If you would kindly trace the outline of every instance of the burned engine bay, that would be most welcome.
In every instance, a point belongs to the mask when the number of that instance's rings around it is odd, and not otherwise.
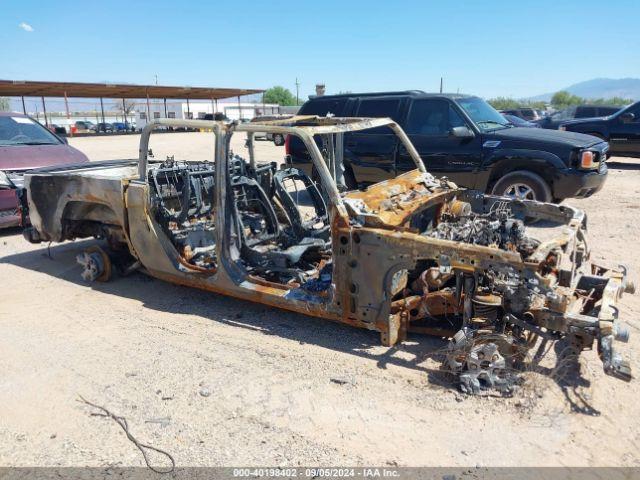
[[[401,231],[403,237],[411,237],[410,256],[415,259],[414,268],[396,270],[387,293],[391,296],[390,317],[398,326],[398,340],[405,338],[408,332],[432,334],[450,339],[444,361],[444,369],[456,375],[464,392],[477,393],[492,388],[509,391],[518,377],[516,373],[525,366],[534,347],[545,348],[549,342],[563,340],[567,345],[562,355],[576,359],[583,350],[597,349],[606,373],[625,380],[631,380],[630,365],[614,350],[613,340],[628,341],[628,329],[616,321],[617,313],[614,303],[623,292],[634,292],[634,286],[626,277],[626,269],[610,270],[588,263],[589,252],[584,235],[587,220],[583,213],[570,207],[519,201],[484,195],[478,192],[454,189],[445,180],[436,185],[421,181],[415,185],[395,179],[382,186],[374,186],[365,191],[346,194],[345,202],[360,244],[366,243],[365,234],[368,228]],[[396,248],[394,258],[402,257],[401,248]],[[354,303],[361,304],[367,299],[357,298]],[[373,274],[368,270],[362,277],[369,277]],[[540,220],[538,228],[531,220]],[[361,277],[354,275],[356,285]]]

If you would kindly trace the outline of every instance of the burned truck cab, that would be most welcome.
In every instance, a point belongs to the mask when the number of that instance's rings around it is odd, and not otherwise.
[[[221,122],[165,119],[150,123],[142,133],[138,162],[93,164],[69,170],[34,171],[26,176],[25,185],[33,226],[28,239],[60,241],[91,236],[106,240],[106,250],[86,252],[80,259],[88,279],[103,280],[113,251],[127,252],[128,263],[119,269],[125,273],[138,269],[156,278],[376,331],[385,345],[391,346],[413,334],[432,334],[448,341],[443,367],[458,378],[463,389],[473,394],[490,387],[509,388],[516,373],[528,360],[527,351],[545,342],[565,341],[573,357],[595,347],[607,373],[629,381],[632,372],[614,345],[629,336],[619,320],[616,303],[622,294],[634,291],[625,268],[609,269],[590,263],[585,213],[571,207],[485,195],[430,176],[404,131],[390,119],[295,117],[259,123],[225,125]],[[395,134],[417,166],[414,170],[362,190],[345,191],[343,177],[344,133],[385,127]],[[155,127],[182,126],[211,129],[214,162],[186,162],[172,157],[158,163],[147,158],[149,136]],[[263,133],[297,136],[307,148],[315,169],[313,178],[285,163],[260,161],[254,150],[254,134]],[[230,151],[233,135],[244,135],[248,154],[244,157]]]

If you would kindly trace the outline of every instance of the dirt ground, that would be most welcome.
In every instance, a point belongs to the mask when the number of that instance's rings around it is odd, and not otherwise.
[[[463,396],[448,382],[428,354],[444,346],[443,341],[416,336],[394,348],[381,348],[378,334],[169,284],[137,274],[102,284],[84,284],[74,257],[93,241],[31,246],[16,230],[0,232],[0,374],[0,466],[143,466],[142,456],[113,421],[90,414],[95,411],[77,401],[79,395],[127,418],[132,433],[140,440],[171,452],[179,466],[279,465],[526,466],[640,466],[640,381],[624,382],[605,376],[595,352],[584,353],[582,381],[532,374],[512,398]],[[593,259],[611,264],[627,263],[635,280],[640,269],[638,242],[640,235],[640,160],[613,158],[606,187],[593,198],[568,202],[587,210]],[[138,136],[111,138],[78,138],[70,141],[93,159],[136,157]],[[176,153],[197,155],[212,144],[211,134],[161,134],[151,141],[156,159],[172,144]],[[631,340],[623,348],[637,374],[640,345],[640,295],[623,297],[620,316],[630,324]],[[261,141],[267,155],[282,156],[282,149]]]

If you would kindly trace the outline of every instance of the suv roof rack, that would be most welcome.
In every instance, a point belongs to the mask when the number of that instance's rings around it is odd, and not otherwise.
[[[422,90],[407,90],[405,91],[372,92],[362,93],[348,93],[331,95],[317,96],[312,97],[308,100],[336,99],[337,98],[362,97],[395,96],[403,96],[407,95],[414,96],[439,96],[453,98],[458,98],[473,97],[473,95],[457,93],[437,92],[426,92]]]
[[[356,93],[355,92],[349,93],[338,94],[318,96],[315,96],[309,99],[311,100],[316,99],[331,98],[354,97],[384,96],[419,94],[424,94],[425,92],[421,90],[408,90],[404,91],[400,91],[378,92]]]

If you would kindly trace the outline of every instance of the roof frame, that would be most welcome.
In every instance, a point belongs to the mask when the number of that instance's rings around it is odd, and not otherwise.
[[[57,97],[92,98],[114,98],[121,99],[125,98],[138,99],[144,98],[165,99],[199,99],[214,100],[263,93],[263,89],[216,88],[212,87],[170,86],[103,83],[89,83],[65,82],[1,80],[0,81],[0,96]]]

